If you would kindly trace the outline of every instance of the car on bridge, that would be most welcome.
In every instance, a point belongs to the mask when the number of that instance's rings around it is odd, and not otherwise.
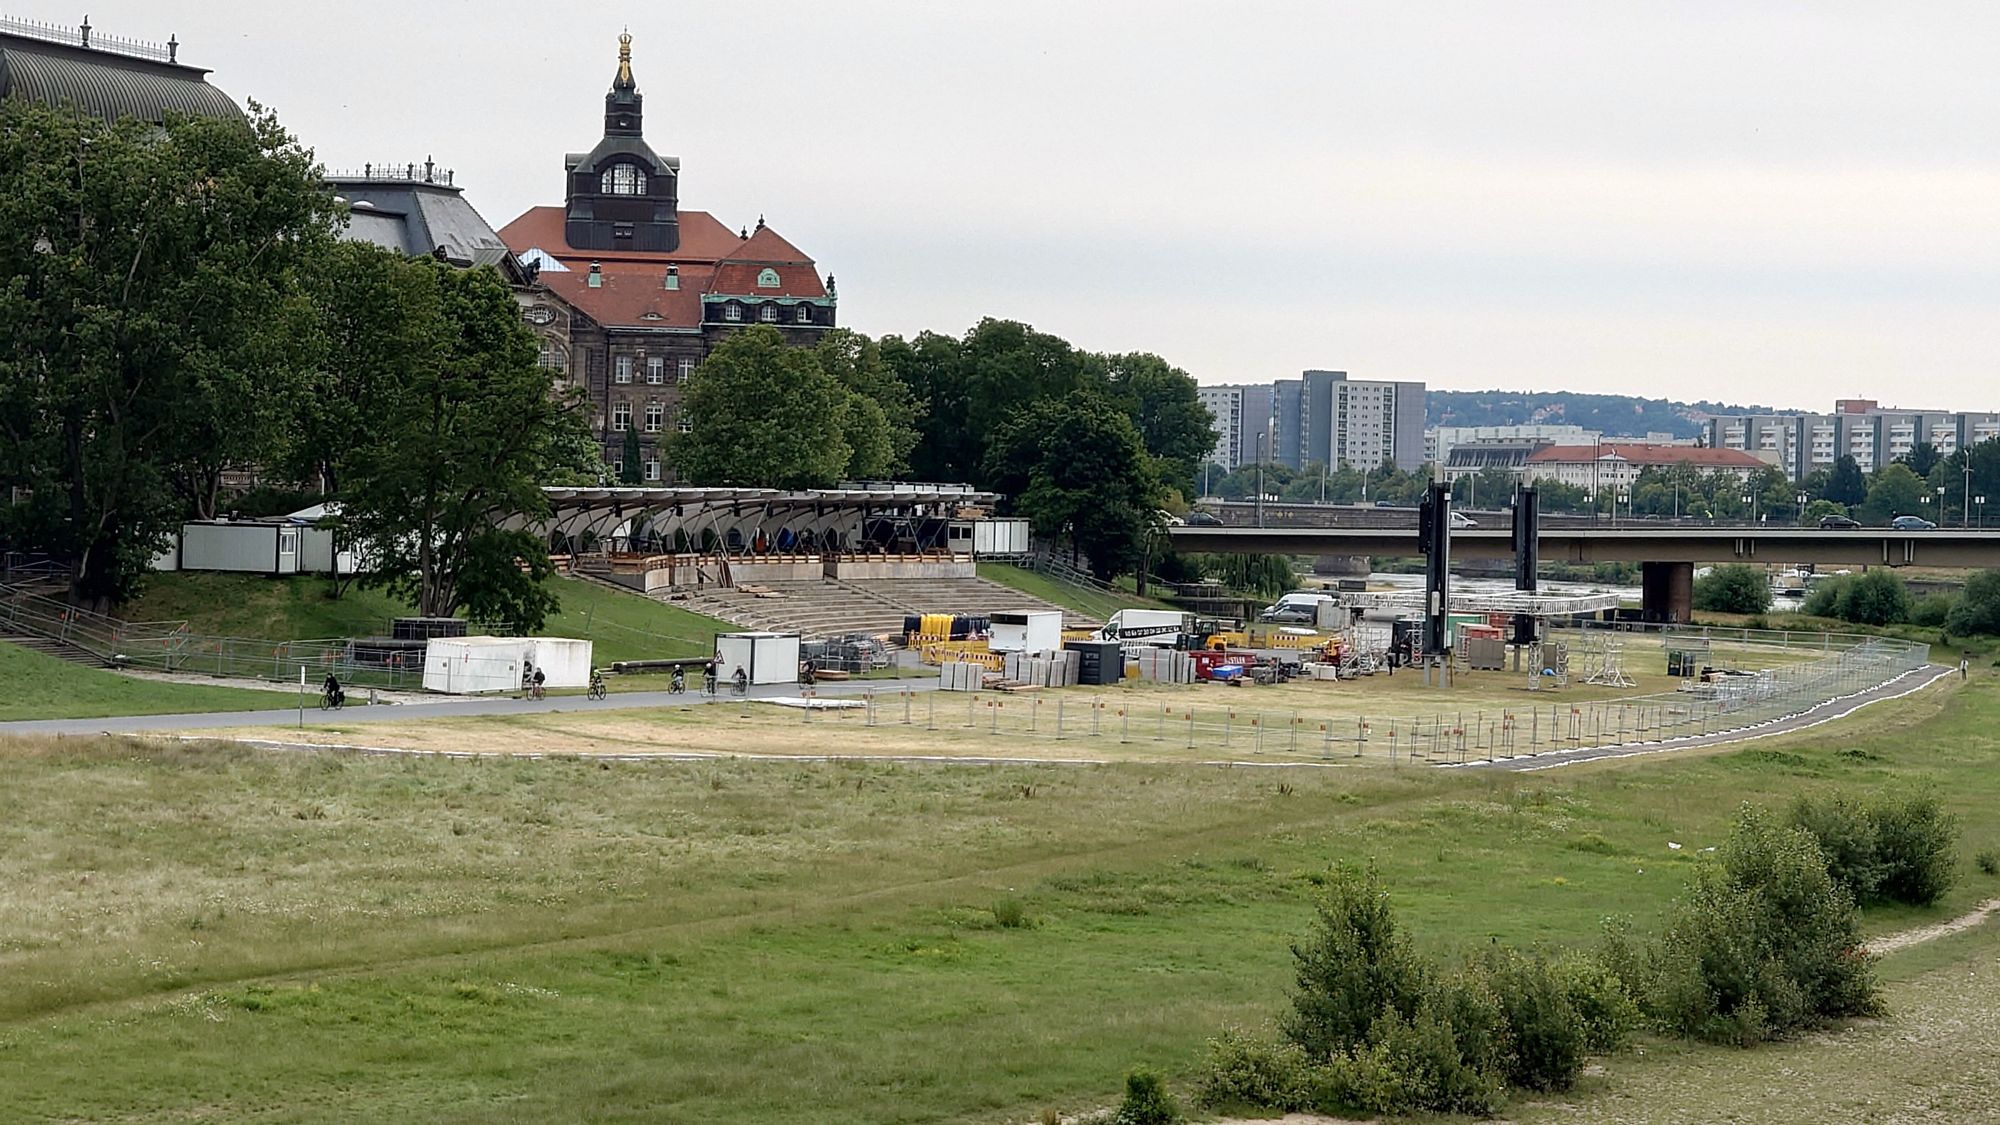
[[[1890,527],[1895,530],[1908,531],[1922,531],[1933,530],[1937,529],[1937,524],[1921,517],[1910,515],[1896,516],[1891,522]]]
[[[1187,514],[1183,523],[1188,526],[1221,526],[1223,521],[1212,513],[1199,509],[1191,509]]]
[[[1858,521],[1846,516],[1834,514],[1828,514],[1821,518],[1818,525],[1820,530],[1851,530],[1858,529],[1862,526]]]

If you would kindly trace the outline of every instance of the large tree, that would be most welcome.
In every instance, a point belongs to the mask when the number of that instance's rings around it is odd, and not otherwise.
[[[1136,353],[1101,357],[1102,372],[1115,401],[1127,411],[1162,479],[1187,494],[1194,491],[1197,467],[1216,445],[1213,414],[1199,399],[1194,379],[1185,371],[1173,366],[1154,354]]]
[[[850,423],[849,392],[825,371],[814,351],[789,346],[775,328],[759,325],[738,333],[717,347],[695,371],[682,407],[691,421],[691,430],[670,442],[671,458],[682,480],[694,485],[805,488],[830,487],[846,473],[853,450],[845,433]]]
[[[409,273],[410,283],[392,287],[413,304],[402,313],[421,329],[409,335],[400,378],[367,404],[366,425],[353,435],[358,447],[341,483],[341,530],[367,552],[371,569],[366,582],[387,587],[429,616],[465,615],[535,629],[559,606],[544,581],[551,572],[543,542],[517,525],[547,514],[548,506],[539,486],[559,467],[562,452],[579,447],[567,434],[581,423],[570,404],[553,395],[553,373],[537,364],[537,346],[504,282],[490,270],[459,270],[429,259],[395,259],[388,268]]]
[[[1927,494],[1927,485],[1907,465],[1892,462],[1874,474],[1860,511],[1860,519],[1870,523],[1885,523],[1899,515],[1917,515]]]
[[[1087,557],[1095,573],[1107,577],[1137,565],[1143,559],[1156,515],[1159,487],[1150,459],[1128,416],[1114,405],[1092,394],[1042,401],[1020,411],[993,436],[985,474],[997,490],[1012,498],[1014,510],[1028,518],[1037,534],[1063,542]]]
[[[1850,455],[1842,455],[1835,462],[1822,497],[1835,503],[1851,507],[1862,503],[1867,499],[1868,483],[1855,458]]]
[[[330,242],[336,207],[315,176],[311,157],[261,109],[245,120],[176,119],[160,127],[129,119],[111,123],[17,99],[0,101],[0,340],[0,482],[17,500],[0,515],[9,544],[68,561],[74,601],[102,608],[128,594],[184,515],[213,513],[221,469],[268,458],[278,450],[280,404],[295,385],[314,338],[299,279]]]
[[[844,329],[827,333],[813,351],[823,371],[850,393],[843,433],[852,449],[848,475],[860,479],[886,479],[908,471],[910,453],[918,440],[916,426],[923,408],[885,360],[880,346],[861,334]]]

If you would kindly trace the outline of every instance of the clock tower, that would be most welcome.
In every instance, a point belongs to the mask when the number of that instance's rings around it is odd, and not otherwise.
[[[631,35],[621,33],[618,70],[605,100],[604,136],[588,154],[571,154],[566,161],[568,183],[564,231],[569,246],[577,250],[664,252],[678,251],[680,244],[677,199],[679,159],[657,156],[643,138],[643,96],[638,92],[631,65]]]

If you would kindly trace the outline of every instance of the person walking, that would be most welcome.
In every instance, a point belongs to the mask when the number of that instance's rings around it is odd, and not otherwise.
[[[1962,681],[1966,680],[1969,675],[1969,656],[1962,653],[1958,668]]]

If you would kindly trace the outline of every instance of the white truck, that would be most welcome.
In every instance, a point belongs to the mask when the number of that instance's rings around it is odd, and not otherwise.
[[[1126,644],[1170,648],[1177,647],[1183,635],[1192,629],[1194,614],[1171,610],[1123,609],[1114,613],[1106,623],[1095,632],[1094,639],[1102,641],[1117,641]]]

